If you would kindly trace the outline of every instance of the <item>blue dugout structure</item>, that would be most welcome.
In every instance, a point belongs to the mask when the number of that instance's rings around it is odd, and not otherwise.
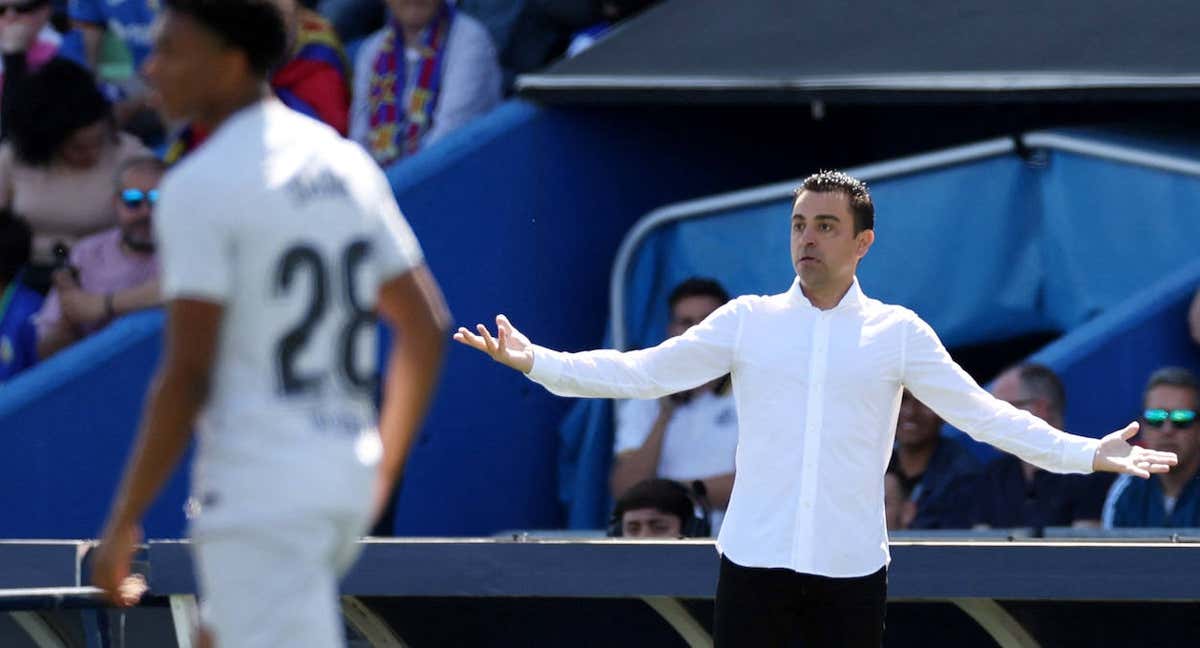
[[[858,277],[868,295],[912,308],[928,321],[950,347],[1002,340],[1029,333],[1053,331],[1067,334],[1031,358],[1062,373],[1068,388],[1067,428],[1093,437],[1120,427],[1137,417],[1143,383],[1153,369],[1168,364],[1200,368],[1200,355],[1188,337],[1184,314],[1200,278],[1194,242],[1200,238],[1200,148],[1175,140],[1097,132],[1032,132],[1019,140],[998,139],[848,170],[870,184],[877,211],[875,244],[859,268]],[[659,208],[642,219],[624,240],[610,279],[610,328],[616,349],[656,345],[666,328],[666,297],[675,284],[693,275],[716,277],[734,294],[770,294],[786,290],[794,276],[788,246],[789,203],[800,179]],[[564,470],[571,526],[584,528],[602,525],[610,503],[606,485],[612,442],[610,406],[601,400],[577,405],[562,428],[566,446],[578,449]],[[984,457],[995,451],[977,443],[973,448]]]
[[[607,276],[621,238],[638,216],[659,205],[795,173],[796,154],[781,147],[763,150],[764,138],[728,126],[729,113],[714,109],[547,109],[517,101],[505,105],[388,171],[395,191],[459,322],[469,325],[503,311],[541,342],[564,348],[592,347],[603,337]],[[160,344],[161,313],[130,316],[0,388],[0,509],[0,538],[76,538],[96,535],[130,444]],[[557,427],[568,404],[468,350],[452,346],[425,432],[415,448],[398,502],[396,533],[408,535],[478,535],[504,528],[556,526],[562,518],[557,489]],[[149,537],[179,537],[184,531],[183,502],[187,479],[178,474],[145,522]]]

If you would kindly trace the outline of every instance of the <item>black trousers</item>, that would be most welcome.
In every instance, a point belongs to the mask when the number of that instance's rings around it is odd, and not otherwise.
[[[868,576],[853,578],[833,578],[800,573],[787,569],[742,567],[722,557],[714,614],[714,648],[791,648],[798,645],[806,647],[879,648],[883,639],[887,584],[886,567]]]

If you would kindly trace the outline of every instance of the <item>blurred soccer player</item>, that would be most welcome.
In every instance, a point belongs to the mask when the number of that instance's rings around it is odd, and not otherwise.
[[[210,140],[169,174],[162,186],[157,225],[168,311],[164,359],[153,384],[137,442],[114,503],[93,568],[93,581],[122,604],[122,586],[129,584],[129,560],[139,537],[139,521],[186,447],[195,421],[199,431],[189,512],[202,602],[203,642],[226,646],[334,646],[343,642],[336,597],[337,576],[354,559],[355,542],[385,503],[428,403],[441,358],[448,316],[439,290],[381,172],[358,146],[340,139],[332,129],[292,111],[271,96],[267,74],[286,53],[285,0],[167,0],[146,72],[166,113],[171,119],[198,120],[215,127]],[[404,337],[389,356],[378,432],[374,406],[375,309]]]

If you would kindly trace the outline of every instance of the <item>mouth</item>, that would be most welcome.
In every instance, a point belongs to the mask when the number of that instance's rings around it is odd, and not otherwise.
[[[806,264],[817,263],[820,261],[816,257],[808,256],[803,256],[799,259],[801,264]]]

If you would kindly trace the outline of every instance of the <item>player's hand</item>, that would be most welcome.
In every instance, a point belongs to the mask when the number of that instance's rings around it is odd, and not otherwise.
[[[137,525],[113,527],[107,529],[100,543],[93,552],[91,581],[93,585],[103,590],[110,603],[122,607],[129,607],[137,604],[147,589],[145,579],[139,574],[131,574],[131,560],[141,541],[141,532]]]
[[[496,317],[497,334],[494,338],[484,324],[477,324],[478,335],[461,326],[453,336],[456,341],[486,353],[494,360],[527,374],[533,367],[533,346],[529,339],[518,330],[501,314]]]
[[[1178,463],[1178,459],[1175,453],[1158,451],[1128,444],[1128,440],[1137,434],[1139,425],[1136,421],[1122,429],[1111,433],[1102,438],[1093,461],[1093,470],[1127,474],[1147,479],[1152,474],[1165,473]]]

